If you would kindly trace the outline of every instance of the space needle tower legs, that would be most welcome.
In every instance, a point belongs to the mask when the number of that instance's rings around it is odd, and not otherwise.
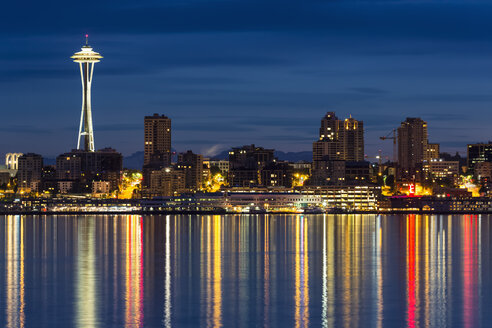
[[[81,139],[83,139],[83,149],[86,151],[95,151],[91,106],[91,87],[95,62],[99,62],[102,57],[99,53],[93,51],[93,48],[88,45],[88,35],[86,35],[86,44],[82,47],[80,52],[75,53],[71,58],[77,63],[79,64],[81,76],[82,88],[82,103],[81,116],[78,136],[77,149],[81,149]]]

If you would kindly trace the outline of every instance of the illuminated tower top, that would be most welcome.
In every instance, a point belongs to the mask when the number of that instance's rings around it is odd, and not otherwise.
[[[81,49],[81,51],[75,53],[71,58],[74,59],[74,62],[81,63],[89,62],[94,63],[100,62],[100,59],[104,57],[99,54],[100,53],[94,52],[92,47],[88,45],[88,36],[86,33],[86,43]]]
[[[99,62],[102,57],[99,53],[93,51],[93,48],[88,45],[88,35],[86,35],[86,43],[81,49],[81,51],[76,53],[71,57],[75,62],[79,64],[82,84],[82,106],[80,124],[77,145],[77,149],[81,149],[81,141],[83,141],[83,149],[90,152],[95,151],[93,126],[92,119],[91,96],[91,88],[95,63]]]

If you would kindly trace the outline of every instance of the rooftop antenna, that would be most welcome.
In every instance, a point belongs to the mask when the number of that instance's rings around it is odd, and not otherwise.
[[[86,34],[85,33],[86,42],[86,46],[88,46],[88,36],[90,35]]]

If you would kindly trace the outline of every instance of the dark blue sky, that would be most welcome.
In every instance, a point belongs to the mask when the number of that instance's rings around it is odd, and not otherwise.
[[[490,125],[492,113],[492,3],[484,1],[322,1],[190,0],[168,1],[56,1],[3,2],[0,14],[0,104],[1,108],[0,155],[9,152],[36,152],[51,157],[75,147],[81,106],[81,88],[78,67],[68,58],[82,46],[84,33],[90,33],[90,44],[105,57],[96,67],[93,85],[93,112],[96,148],[112,146],[126,155],[143,149],[143,116],[156,112],[168,115],[173,120],[173,146],[179,151],[191,149],[208,155],[235,146],[252,143],[285,151],[309,150],[318,133],[319,121],[326,111],[335,111],[340,118],[350,115],[365,122],[366,153],[373,157],[381,147],[390,156],[392,143],[380,141],[378,137],[386,134],[408,116],[419,116],[428,121],[430,141],[441,143],[441,150],[465,152],[465,143],[492,140]]]

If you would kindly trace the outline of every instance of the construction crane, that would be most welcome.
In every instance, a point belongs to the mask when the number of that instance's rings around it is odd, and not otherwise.
[[[396,144],[397,140],[396,133],[396,129],[391,130],[386,136],[380,137],[381,140],[393,139],[393,162],[396,163],[397,161],[397,153]],[[392,135],[392,136],[389,135],[393,134]]]
[[[380,148],[378,151],[378,155],[376,156],[370,156],[366,155],[364,156],[366,160],[369,159],[376,159],[378,163],[379,174],[378,175],[382,176],[382,159],[383,161],[382,151]],[[388,156],[387,158],[386,156],[385,158],[389,160]]]

